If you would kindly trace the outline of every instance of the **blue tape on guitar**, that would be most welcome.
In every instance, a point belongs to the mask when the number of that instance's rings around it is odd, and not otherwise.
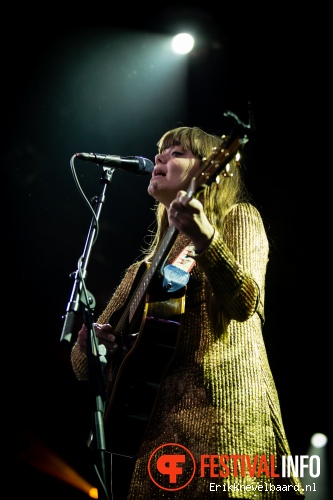
[[[169,264],[164,268],[163,279],[163,286],[169,293],[177,291],[182,288],[187,284],[189,280],[190,274],[176,266]]]

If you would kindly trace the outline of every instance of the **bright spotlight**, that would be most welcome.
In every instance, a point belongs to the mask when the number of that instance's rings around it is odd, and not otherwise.
[[[185,54],[189,53],[192,49],[194,45],[194,40],[192,36],[192,35],[186,33],[182,33],[173,37],[172,42],[172,48],[175,53],[180,54]]]
[[[330,482],[329,467],[327,443],[328,443],[328,439],[326,435],[322,433],[316,433],[311,436],[310,443],[307,452],[310,462],[313,460],[313,463],[318,463],[316,476],[310,469],[306,469],[302,481],[305,494],[306,500],[324,500],[331,498],[330,491],[331,487]]]
[[[311,438],[311,444],[316,448],[320,448],[324,447],[327,443],[327,436],[321,433],[315,433]]]

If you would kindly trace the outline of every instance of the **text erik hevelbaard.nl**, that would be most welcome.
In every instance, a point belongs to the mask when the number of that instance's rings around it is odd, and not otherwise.
[[[201,455],[198,470],[193,456],[189,450],[179,444],[178,452],[170,453],[169,444],[159,448],[159,453],[153,453],[150,458],[148,469],[151,480],[158,486],[171,491],[175,491],[188,486],[194,476],[211,479],[210,486],[210,491],[220,492],[225,491],[277,491],[286,492],[292,489],[297,490],[301,488],[296,484],[280,484],[280,480],[273,483],[270,479],[274,478],[293,477],[317,479],[320,475],[320,456],[312,455],[281,456],[280,468],[277,468],[275,456],[257,455],[253,456],[247,455]],[[257,484],[245,484],[239,479],[247,477],[267,479]],[[191,474],[183,475],[185,463],[189,464],[192,460],[193,468]],[[306,490],[316,491],[316,484],[314,482],[304,488]],[[168,478],[168,487],[163,480],[163,485],[158,481],[160,477]],[[218,480],[229,478],[228,483]],[[187,471],[191,468],[187,467]]]

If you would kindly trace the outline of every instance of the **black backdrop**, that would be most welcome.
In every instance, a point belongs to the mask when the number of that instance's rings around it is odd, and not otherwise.
[[[214,8],[181,9],[205,29],[208,37],[189,59],[184,88],[174,76],[153,98],[150,89],[169,78],[166,69],[157,56],[152,56],[155,72],[147,69],[146,49],[151,37],[170,34],[177,5],[146,14],[138,24],[136,15],[112,17],[108,23],[90,23],[22,25],[3,40],[4,87],[3,100],[4,119],[2,167],[5,173],[5,259],[3,263],[6,301],[3,322],[14,366],[6,368],[5,385],[8,378],[17,416],[14,433],[19,438],[20,464],[18,484],[12,484],[25,492],[34,487],[37,498],[56,497],[63,492],[81,495],[66,484],[27,465],[27,458],[41,442],[86,477],[93,477],[85,444],[90,418],[86,386],[76,381],[69,364],[70,345],[60,342],[62,322],[72,287],[69,274],[76,270],[90,224],[90,215],[75,186],[70,168],[70,157],[81,150],[125,156],[138,155],[154,159],[156,142],[164,131],[178,123],[197,125],[217,133],[228,131],[229,123],[222,114],[229,109],[246,121],[250,101],[257,129],[244,153],[248,186],[265,221],[271,245],[267,284],[265,337],[272,369],[279,392],[285,425],[293,455],[306,454],[311,436],[314,432],[330,433],[328,361],[329,311],[327,307],[329,263],[326,248],[329,232],[323,177],[327,166],[325,152],[328,141],[326,127],[329,96],[324,82],[326,45],[324,35],[316,30],[325,20],[324,12],[292,18],[282,9],[274,13],[251,11],[241,13],[230,10],[233,17],[218,16]],[[117,170],[107,191],[98,240],[93,249],[88,269],[87,286],[96,299],[96,313],[101,311],[126,266],[136,257],[152,219],[152,201],[146,193],[148,178]],[[88,198],[100,194],[100,167],[76,161],[77,173]],[[128,75],[135,65],[139,76],[129,84]],[[83,322],[79,314],[76,327]]]

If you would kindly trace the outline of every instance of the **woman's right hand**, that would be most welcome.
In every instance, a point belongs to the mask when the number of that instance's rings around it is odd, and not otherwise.
[[[116,343],[116,337],[112,333],[112,328],[110,324],[102,324],[95,323],[93,324],[96,336],[98,340],[99,345],[104,345],[107,353],[112,353],[119,347]],[[87,353],[87,328],[84,323],[78,333],[77,342],[81,352]]]

